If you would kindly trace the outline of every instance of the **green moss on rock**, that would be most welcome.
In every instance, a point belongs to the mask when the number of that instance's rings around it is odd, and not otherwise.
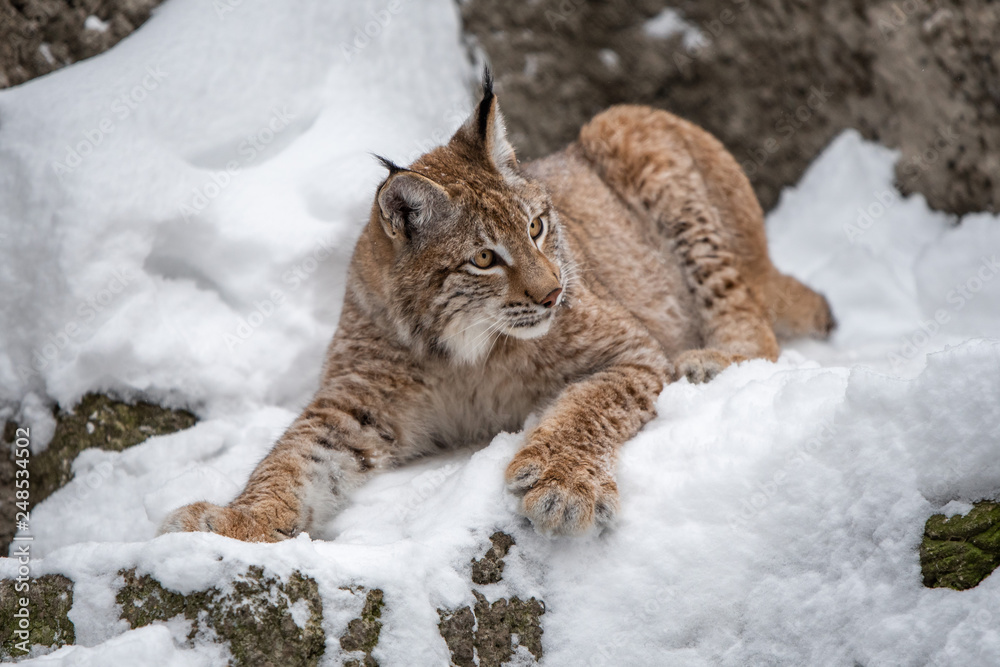
[[[52,574],[21,582],[10,580],[0,580],[0,660],[16,659],[29,655],[22,649],[34,647],[33,653],[39,653],[39,646],[53,649],[75,642],[75,627],[67,616],[73,602],[73,582],[64,576]],[[24,608],[28,609],[27,624],[27,638],[18,634],[23,616],[15,616]],[[28,591],[19,591],[15,588],[18,583],[27,583]],[[20,601],[23,597],[27,599],[27,606],[22,608]]]
[[[164,435],[191,427],[198,421],[192,413],[182,410],[171,410],[146,402],[127,403],[98,394],[87,394],[72,411],[60,411],[55,414],[57,425],[52,439],[46,450],[29,458],[31,489],[29,501],[33,507],[73,479],[72,463],[84,449],[97,448],[109,451],[120,451],[140,443],[153,436]],[[0,504],[0,548],[6,550],[14,533],[14,517],[12,503]],[[0,483],[13,478],[14,464],[10,456],[0,456]],[[17,424],[7,422],[4,429],[4,442],[13,442]]]
[[[121,616],[134,628],[181,616],[192,622],[188,638],[191,642],[201,633],[228,642],[233,658],[231,664],[237,667],[311,667],[317,665],[325,649],[325,637],[322,627],[322,607],[316,581],[295,571],[287,581],[265,575],[262,568],[254,566],[232,583],[232,591],[225,594],[214,588],[185,595],[167,589],[149,575],[137,576],[134,569],[120,572],[125,582],[115,598],[122,608]]]
[[[378,667],[378,663],[371,655],[378,642],[382,625],[380,618],[384,604],[384,593],[379,589],[372,589],[367,592],[365,602],[360,616],[350,622],[344,634],[340,639],[341,648],[348,652],[362,652],[363,656],[350,658],[344,662],[344,667]]]
[[[966,515],[948,518],[940,514],[932,516],[927,520],[924,536],[920,549],[920,558],[924,585],[928,587],[945,587],[957,590],[966,590],[977,585],[994,571],[1000,564],[1000,503],[984,501],[975,504],[973,509]]]
[[[153,436],[164,435],[189,428],[197,422],[195,415],[183,410],[170,410],[148,402],[126,403],[98,394],[87,394],[71,412],[61,412],[56,415],[57,426],[52,440],[44,452],[32,458],[33,470],[32,502],[39,503],[72,479],[72,464],[77,455],[85,449],[94,447],[109,451],[120,451],[140,443]]]
[[[472,590],[476,602],[474,606],[453,610],[439,609],[439,631],[449,648],[453,664],[459,667],[499,667],[510,660],[518,646],[524,646],[538,661],[543,655],[541,639],[543,631],[540,624],[540,616],[545,613],[544,603],[534,598],[523,601],[516,596],[509,599],[502,598],[491,603],[478,590]],[[501,582],[504,565],[503,559],[515,542],[512,537],[502,532],[495,532],[490,539],[492,544],[483,557],[472,561],[472,579],[474,583],[483,585]]]

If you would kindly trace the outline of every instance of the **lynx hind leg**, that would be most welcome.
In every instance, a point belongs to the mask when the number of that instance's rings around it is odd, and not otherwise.
[[[801,336],[807,336],[823,339],[828,338],[837,324],[826,298],[792,277],[775,272],[766,294],[767,309],[773,325],[774,332],[779,339],[785,340]]]
[[[760,258],[740,258],[732,246],[732,234],[727,234],[717,208],[713,205],[701,173],[688,147],[685,135],[693,133],[696,129],[665,112],[644,107],[621,106],[602,113],[581,130],[580,141],[585,153],[605,181],[641,215],[646,215],[681,263],[688,287],[695,297],[705,350],[690,351],[677,359],[677,377],[688,377],[694,381],[708,381],[729,364],[751,358],[777,359],[779,348],[758,287],[741,273],[741,268]],[[729,184],[735,187],[750,187],[747,182]],[[725,154],[720,144],[717,153]]]

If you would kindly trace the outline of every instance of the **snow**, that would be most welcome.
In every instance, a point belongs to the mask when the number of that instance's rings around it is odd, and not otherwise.
[[[84,25],[85,29],[103,33],[108,31],[110,27],[110,23],[104,21],[95,15],[89,15],[85,20]]]
[[[183,643],[186,628],[175,622],[129,631],[113,601],[120,569],[134,567],[182,593],[223,585],[252,564],[283,577],[296,570],[316,579],[324,604],[325,664],[338,664],[338,639],[361,605],[345,585],[385,590],[384,626],[375,655],[382,665],[447,664],[437,611],[472,604],[468,567],[498,528],[516,537],[501,583],[479,588],[490,600],[513,595],[543,599],[545,665],[939,665],[1000,663],[996,574],[967,592],[922,587],[917,548],[928,515],[964,513],[975,500],[997,497],[1000,376],[1000,219],[983,213],[957,220],[929,210],[921,196],[903,198],[893,187],[894,153],[847,131],[833,142],[767,219],[774,262],[828,295],[841,326],[830,341],[790,343],[777,364],[755,361],[728,370],[708,385],[672,384],[658,398],[659,416],[622,449],[618,474],[623,513],[616,528],[585,539],[544,539],[517,517],[515,501],[503,490],[502,471],[522,442],[522,434],[500,434],[485,449],[452,453],[378,476],[356,493],[351,506],[320,533],[273,545],[245,544],[206,534],[153,535],[165,512],[196,499],[228,501],[315,388],[323,351],[336,323],[347,259],[381,173],[368,151],[405,161],[447,136],[471,107],[473,73],[459,40],[457,9],[448,0],[360,3],[208,3],[170,0],[145,26],[107,53],[0,94],[0,405],[33,428],[33,452],[39,452],[53,429],[43,396],[71,405],[87,390],[113,390],[195,409],[202,421],[187,431],[151,439],[121,453],[87,450],[74,461],[75,479],[32,511],[32,573],[63,573],[75,581],[73,619],[78,644],[33,661],[43,665],[224,665],[225,646]],[[17,561],[2,559],[0,577],[13,576]]]
[[[681,35],[684,48],[690,50],[705,46],[708,42],[706,36],[697,26],[686,20],[678,10],[669,6],[643,24],[643,31],[647,36],[658,39],[668,39],[676,35]]]

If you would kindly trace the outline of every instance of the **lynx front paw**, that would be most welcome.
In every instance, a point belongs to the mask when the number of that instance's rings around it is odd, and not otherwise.
[[[675,370],[673,380],[679,380],[685,377],[692,383],[699,383],[708,382],[720,373],[731,364],[747,360],[747,358],[740,355],[731,355],[718,350],[710,349],[696,349],[683,352],[674,360]]]
[[[513,494],[521,496],[521,512],[532,521],[536,529],[545,534],[572,535],[584,533],[595,525],[602,526],[612,523],[618,511],[618,492],[614,479],[597,464],[563,458],[557,455],[545,456],[538,448],[529,446],[518,453],[509,465],[506,472],[507,487]]]
[[[277,542],[292,535],[270,526],[247,510],[219,506],[206,502],[198,502],[180,508],[171,513],[164,521],[160,529],[160,534],[171,532],[211,532],[238,540],[253,542]]]

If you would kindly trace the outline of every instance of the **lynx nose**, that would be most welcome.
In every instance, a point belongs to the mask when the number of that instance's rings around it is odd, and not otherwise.
[[[557,303],[558,299],[561,294],[562,290],[561,288],[556,288],[549,293],[540,304],[541,305],[546,308],[552,308]]]

